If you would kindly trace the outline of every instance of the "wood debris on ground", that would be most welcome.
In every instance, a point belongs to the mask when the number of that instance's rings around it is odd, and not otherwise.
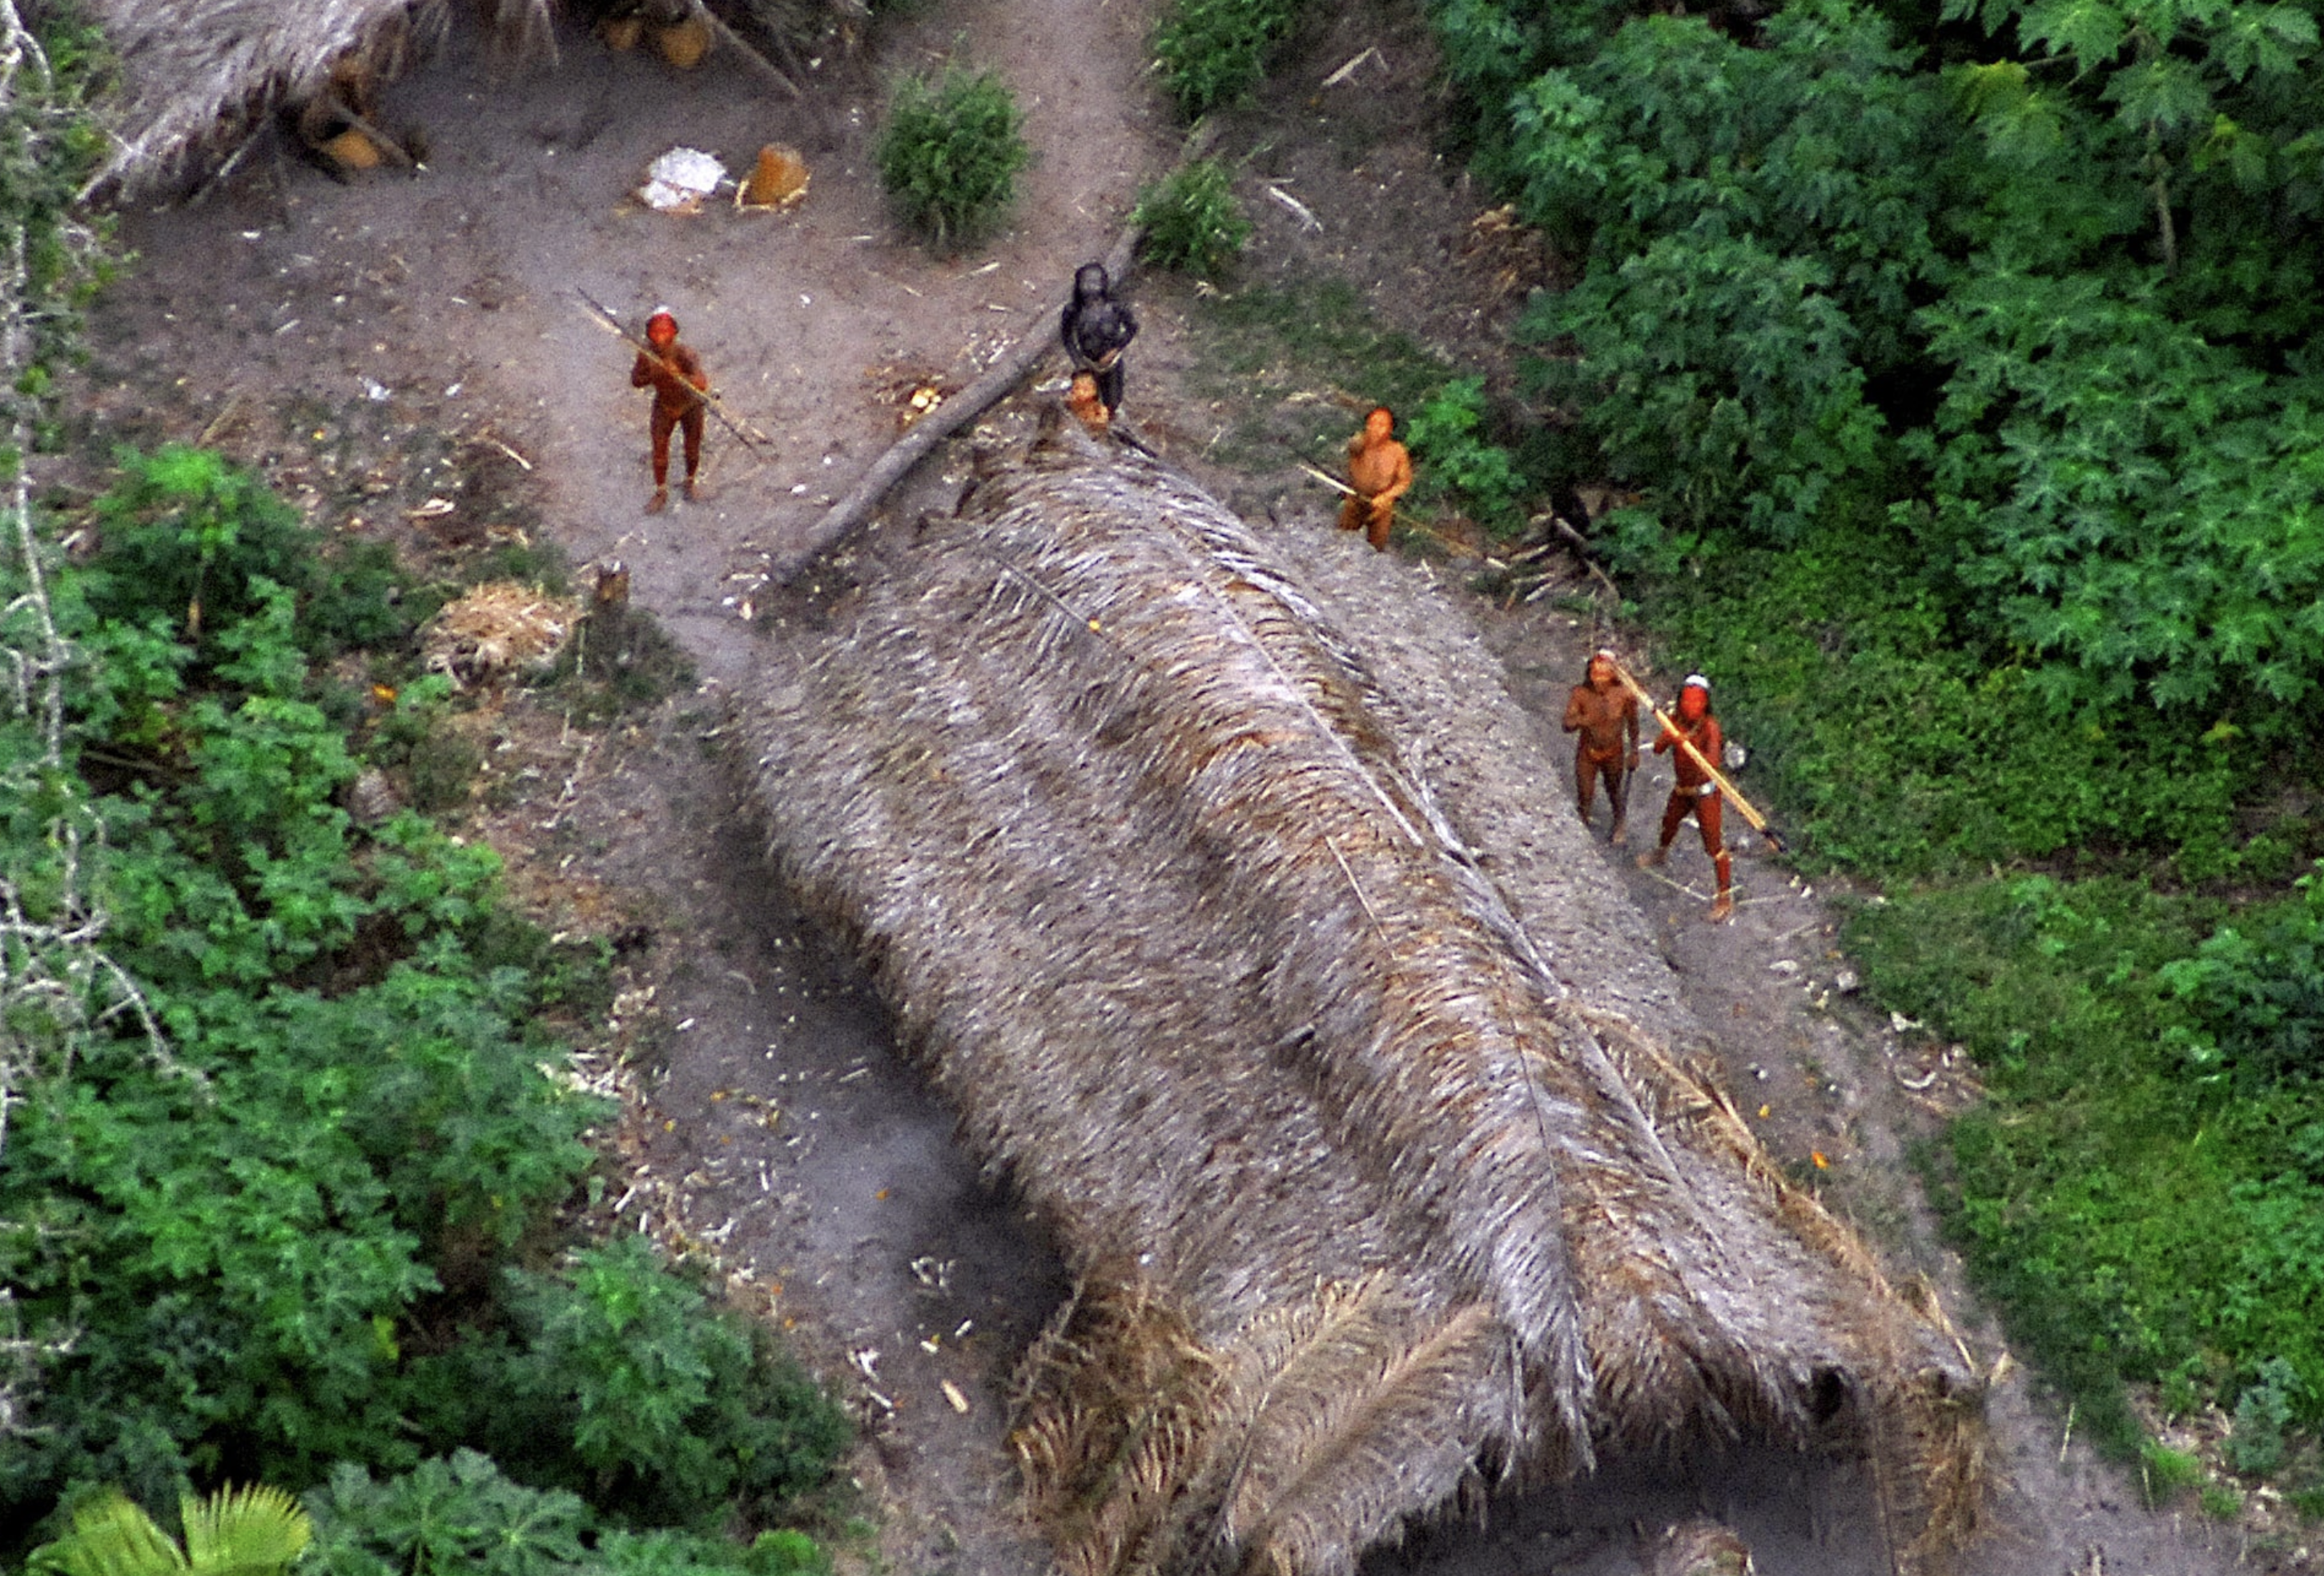
[[[554,663],[575,627],[577,611],[571,602],[515,581],[496,581],[475,587],[444,607],[428,625],[421,641],[427,670],[445,674],[457,685],[494,682],[510,676],[542,670]]]

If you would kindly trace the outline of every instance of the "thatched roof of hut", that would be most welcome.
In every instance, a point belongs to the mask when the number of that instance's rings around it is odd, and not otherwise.
[[[102,31],[119,63],[119,82],[98,107],[113,133],[114,148],[83,193],[152,185],[189,167],[198,168],[244,140],[276,107],[305,102],[324,88],[335,65],[349,56],[359,57],[380,81],[394,78],[448,34],[454,6],[449,0],[84,0],[79,13]],[[567,11],[602,11],[606,0],[461,0],[492,48],[511,61],[556,59],[555,20]],[[863,14],[862,0],[687,0],[724,26],[740,26],[779,40],[797,33],[821,12],[852,19]]]
[[[1743,1433],[1803,1444],[1838,1440],[1882,1454],[1907,1521],[1959,1498],[1929,1474],[1965,1470],[1978,1378],[1939,1320],[1891,1291],[1858,1240],[1773,1170],[1725,1096],[1680,1060],[1693,1027],[1640,922],[1560,804],[1560,779],[1456,609],[1351,540],[1257,534],[1167,465],[1050,422],[1028,457],[856,569],[857,582],[742,707],[778,863],[811,905],[860,944],[906,1042],[960,1112],[966,1141],[1048,1220],[1079,1288],[1028,1360],[1015,1447],[1063,1571],[1348,1572],[1360,1550],[1464,1491],[1512,1471],[1574,1474],[1605,1449]]]
[[[383,78],[396,74],[420,37],[442,29],[447,16],[443,0],[313,0],[290,6],[272,0],[87,0],[82,13],[103,32],[119,63],[119,82],[101,108],[114,133],[113,152],[89,183],[89,189],[144,184],[237,140],[276,106],[301,101],[320,90],[338,60],[353,52],[369,59]],[[512,29],[537,28],[545,38],[550,0],[487,0],[490,10]]]

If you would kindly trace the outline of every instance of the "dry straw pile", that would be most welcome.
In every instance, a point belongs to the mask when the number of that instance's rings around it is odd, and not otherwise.
[[[514,581],[497,581],[473,587],[440,610],[422,632],[423,664],[429,671],[445,674],[457,685],[500,682],[516,675],[542,671],[553,666],[576,624],[578,611],[569,601]]]
[[[1868,1451],[1881,1464],[1900,1544],[1951,1535],[1975,1498],[1978,1377],[1939,1319],[1891,1292],[1856,1239],[1772,1171],[1730,1105],[1669,1049],[1687,1026],[1638,925],[1557,806],[1564,794],[1456,613],[1371,555],[1312,538],[1263,539],[1168,468],[1050,419],[1030,456],[871,566],[744,709],[779,864],[813,905],[860,943],[908,1045],[960,1111],[967,1141],[1050,1221],[1079,1288],[1028,1360],[1013,1447],[1065,1571],[1341,1571],[1406,1521],[1513,1473],[1575,1474],[1604,1451],[1735,1433]]]

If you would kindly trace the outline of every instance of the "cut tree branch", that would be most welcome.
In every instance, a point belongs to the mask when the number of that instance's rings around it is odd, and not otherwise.
[[[1025,382],[1051,353],[1063,351],[1056,325],[1057,306],[1045,306],[1028,323],[1019,341],[977,381],[924,416],[893,443],[851,489],[774,566],[773,577],[779,582],[790,581],[811,561],[871,517],[884,496],[936,446],[965,427]],[[1122,231],[1105,259],[1109,279],[1119,283],[1130,273],[1141,227],[1133,223]]]

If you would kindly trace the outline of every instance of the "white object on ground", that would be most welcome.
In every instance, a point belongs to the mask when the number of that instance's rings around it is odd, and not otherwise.
[[[717,157],[698,150],[680,146],[658,156],[649,167],[647,181],[639,190],[640,199],[659,211],[689,213],[698,211],[701,201],[724,181],[727,173]]]

